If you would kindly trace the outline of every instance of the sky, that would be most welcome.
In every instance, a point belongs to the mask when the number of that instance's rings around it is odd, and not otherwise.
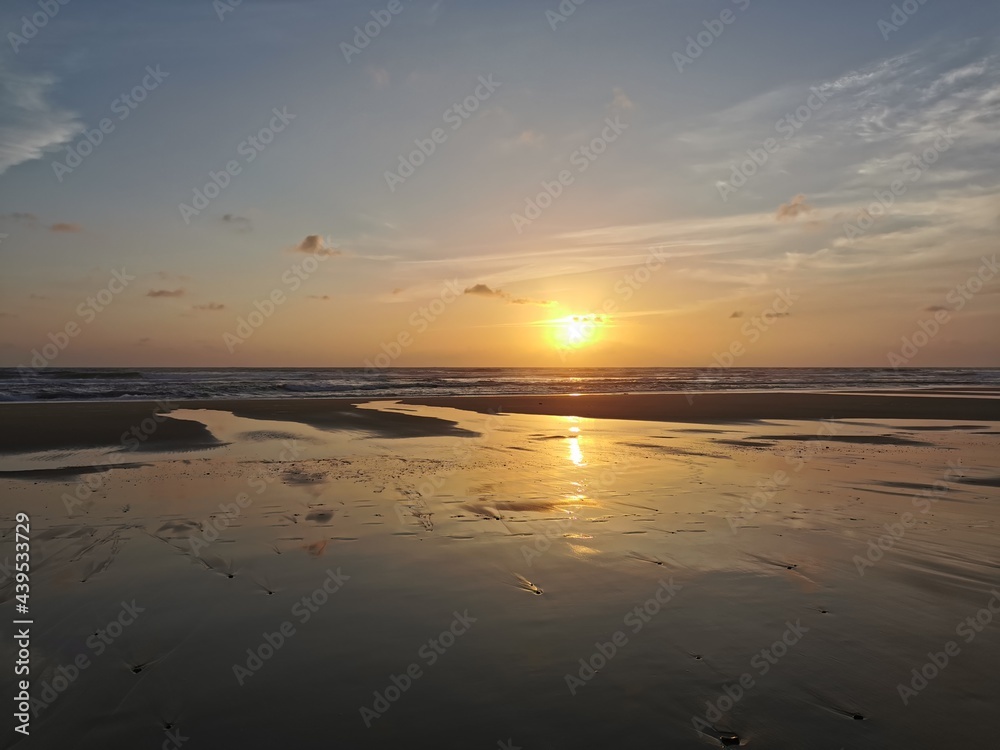
[[[0,19],[0,366],[1000,366],[1000,270],[995,263],[1000,222],[1000,3],[990,0],[783,2],[776,0],[572,0],[165,1],[7,0]]]

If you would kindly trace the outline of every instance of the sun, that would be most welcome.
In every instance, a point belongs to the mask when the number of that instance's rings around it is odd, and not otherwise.
[[[578,349],[592,344],[600,340],[602,332],[607,324],[606,316],[594,314],[583,314],[579,315],[571,315],[551,321],[552,331],[552,337],[556,346],[562,349]]]

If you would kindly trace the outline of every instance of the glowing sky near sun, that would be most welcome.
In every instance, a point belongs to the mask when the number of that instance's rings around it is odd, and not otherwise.
[[[44,346],[58,350],[48,365],[362,365],[376,359],[396,365],[713,365],[887,365],[894,353],[913,365],[999,365],[1000,281],[993,261],[1000,214],[1000,5],[985,0],[927,3],[889,29],[891,7],[867,2],[589,2],[554,20],[559,3],[409,2],[244,1],[223,14],[208,0],[163,3],[69,2],[23,43],[16,40],[37,4],[15,0],[0,8],[0,177],[0,366],[27,365]]]

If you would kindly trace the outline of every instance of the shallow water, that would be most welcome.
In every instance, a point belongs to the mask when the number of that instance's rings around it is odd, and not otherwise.
[[[185,452],[143,453],[140,465],[87,475],[50,471],[108,461],[100,450],[21,455],[0,461],[3,488],[1,560],[13,560],[13,516],[20,510],[32,515],[33,695],[54,698],[34,719],[31,737],[6,747],[159,747],[177,732],[187,747],[505,747],[719,747],[730,731],[751,748],[979,747],[991,734],[1000,643],[998,622],[956,630],[992,602],[999,613],[995,423],[773,422],[703,426],[514,415],[489,416],[450,409],[372,405],[457,421],[477,437],[380,438],[204,411],[173,412],[173,417],[203,421],[222,445]],[[950,640],[960,651],[905,706],[897,688]],[[44,691],[82,654],[88,664],[58,693]],[[9,578],[1,591],[8,608],[14,592]],[[120,615],[130,624],[107,628]]]

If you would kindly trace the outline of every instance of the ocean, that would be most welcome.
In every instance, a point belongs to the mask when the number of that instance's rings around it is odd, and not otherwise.
[[[694,368],[252,368],[55,368],[32,370],[0,368],[0,401],[163,400],[304,397],[383,398],[387,397],[588,393],[690,392],[756,390],[901,390],[1000,391],[1000,369],[782,368],[709,368]]]

